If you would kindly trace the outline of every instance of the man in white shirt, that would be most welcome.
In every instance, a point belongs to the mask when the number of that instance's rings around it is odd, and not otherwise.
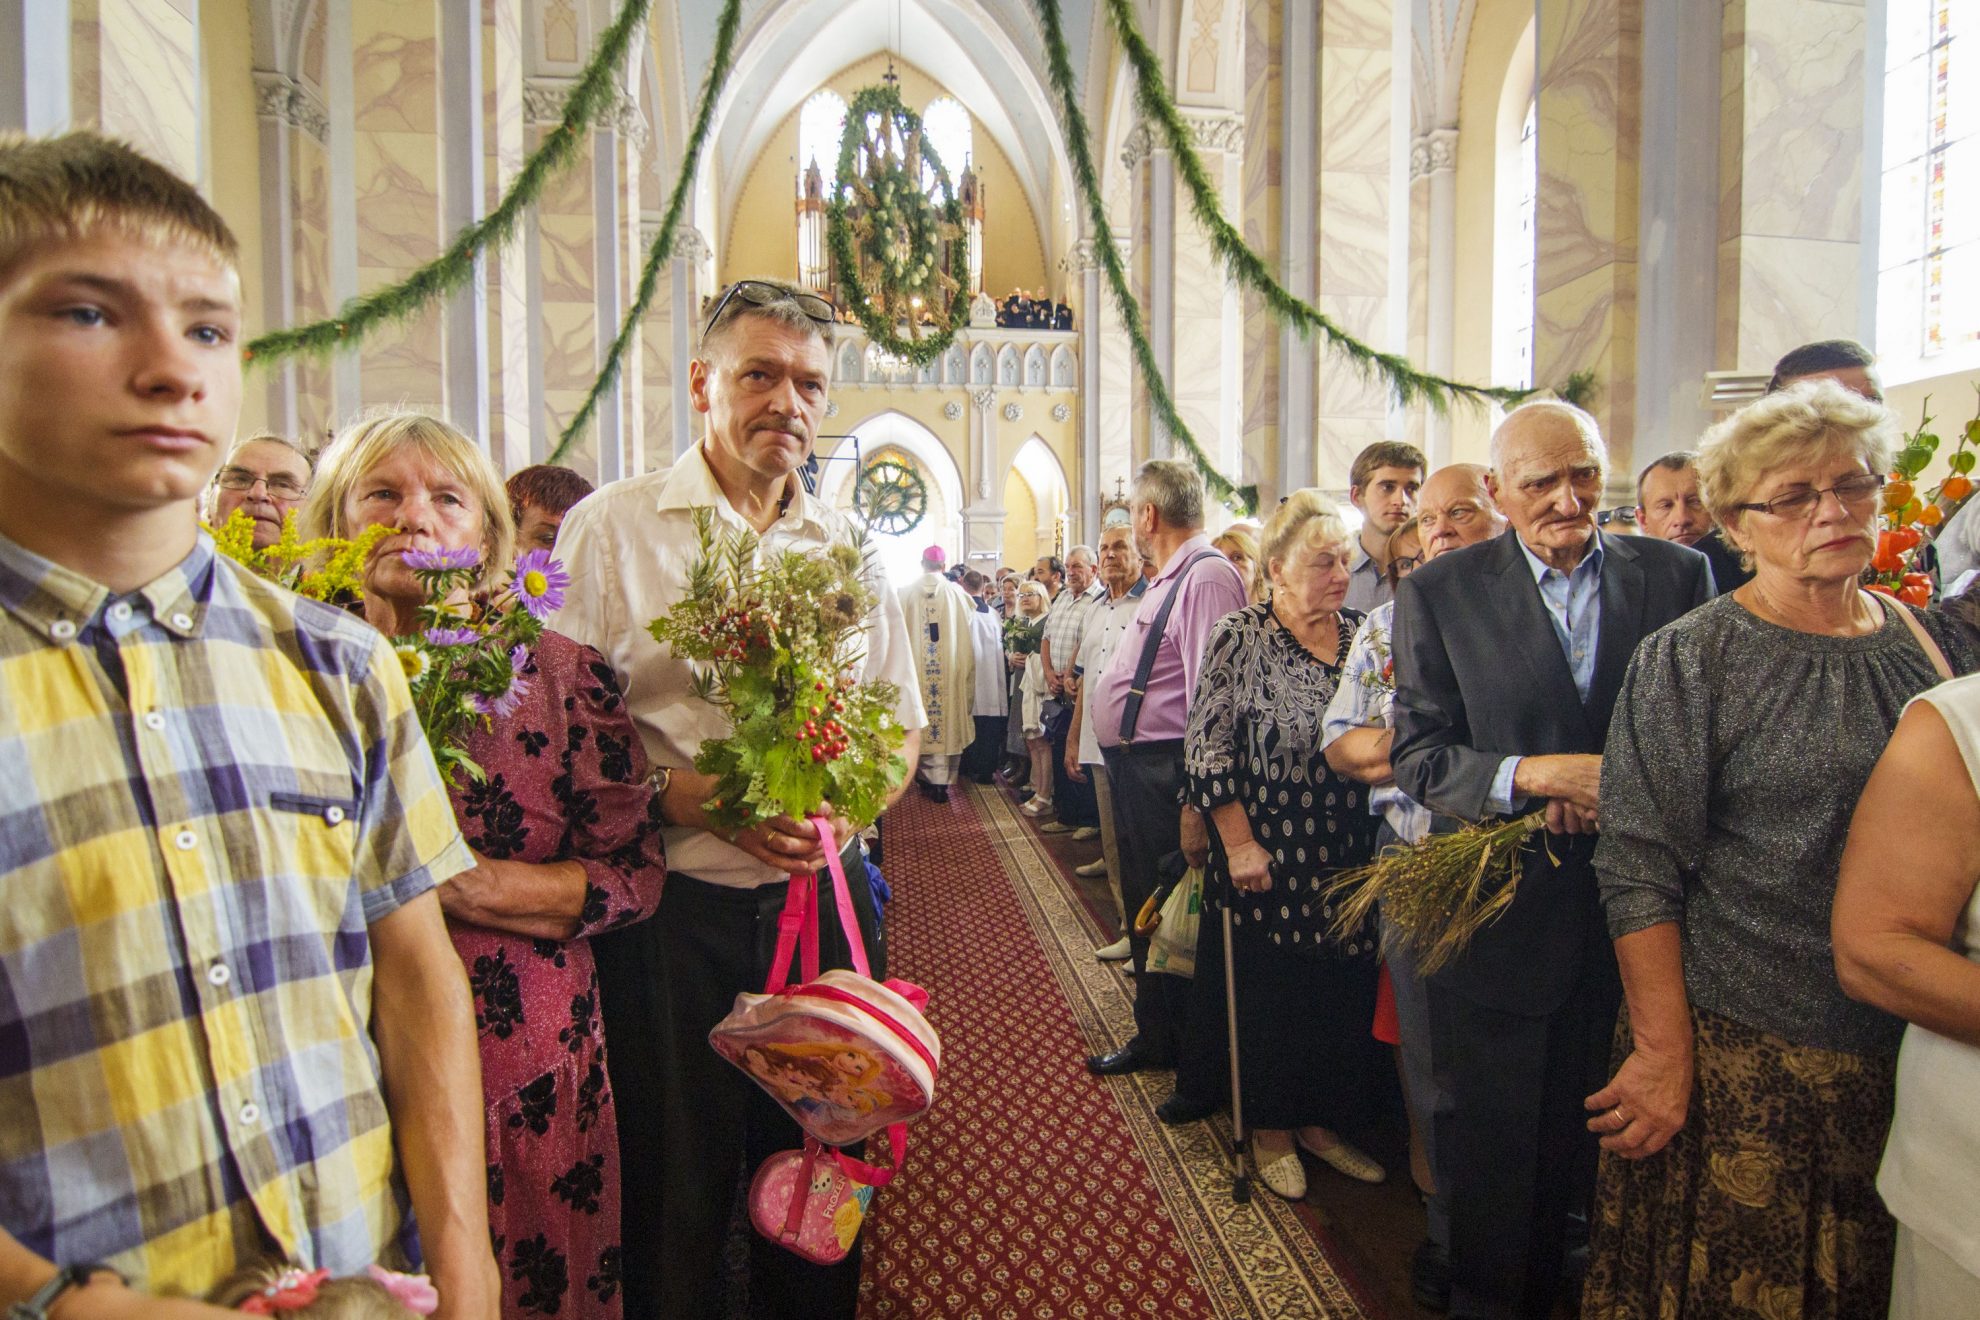
[[[978,784],[991,784],[1002,755],[1007,732],[1009,675],[1002,643],[1002,615],[992,608],[990,579],[973,570],[963,576],[962,587],[974,600],[975,610],[970,617],[975,659],[975,674],[972,697],[972,712],[976,733],[975,741],[966,749],[960,771]]]
[[[1072,782],[1091,782],[1097,799],[1102,855],[1097,861],[1075,868],[1079,875],[1091,878],[1107,875],[1118,919],[1118,938],[1095,952],[1102,961],[1126,960],[1131,952],[1121,888],[1120,863],[1110,787],[1093,720],[1092,707],[1085,699],[1087,677],[1101,673],[1138,608],[1144,587],[1131,526],[1119,522],[1102,531],[1099,549],[1099,578],[1102,591],[1086,608],[1072,681],[1074,695],[1073,732],[1063,756],[1065,769]]]
[[[1051,691],[1043,709],[1051,740],[1054,771],[1053,801],[1056,819],[1041,826],[1043,834],[1096,830],[1097,808],[1091,786],[1066,776],[1064,760],[1068,743],[1073,739],[1072,710],[1074,702],[1073,681],[1085,616],[1090,605],[1105,593],[1095,576],[1095,557],[1091,548],[1081,544],[1069,551],[1065,559],[1065,587],[1056,594],[1046,621],[1040,652]]]
[[[975,730],[973,716],[975,652],[971,622],[976,602],[945,573],[946,554],[938,545],[926,548],[921,559],[922,576],[899,591],[899,601],[909,637],[927,724],[923,732],[918,777],[927,795],[936,802],[946,802],[964,749],[973,741]]]
[[[783,817],[732,835],[710,832],[703,810],[716,780],[691,768],[702,743],[730,732],[722,712],[693,693],[693,666],[650,637],[646,626],[683,597],[697,549],[692,510],[710,506],[720,528],[761,536],[759,554],[822,549],[853,534],[849,521],[805,492],[798,477],[825,411],[833,331],[830,304],[789,284],[741,280],[718,298],[688,376],[694,409],[707,417],[706,437],[670,468],[611,484],[573,508],[560,531],[558,549],[575,582],[552,626],[603,653],[616,674],[654,770],[670,873],[654,920],[595,939],[621,1146],[625,1309],[629,1316],[706,1316],[724,1313],[724,1253],[739,1168],[751,1172],[770,1154],[802,1145],[802,1132],[758,1088],[711,1050],[706,1037],[741,992],[763,989],[790,875],[815,873],[826,861],[814,826]],[[757,1315],[852,1316],[857,1301],[859,1252],[828,1269],[753,1237],[750,1288]],[[900,603],[870,556],[865,576],[878,601],[869,615],[862,678],[897,685],[896,716],[909,733],[901,754],[913,766],[924,717]],[[822,965],[845,967],[849,959],[828,884],[819,895]],[[857,916],[871,928],[871,893],[861,868],[851,889]]]

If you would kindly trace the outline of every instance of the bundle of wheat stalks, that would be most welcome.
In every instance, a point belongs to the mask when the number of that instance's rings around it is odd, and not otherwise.
[[[1337,938],[1348,938],[1372,918],[1377,904],[1397,938],[1414,953],[1420,975],[1433,974],[1462,952],[1477,932],[1497,918],[1512,903],[1521,869],[1520,854],[1529,837],[1545,829],[1544,811],[1511,820],[1470,825],[1453,833],[1431,835],[1418,844],[1393,846],[1369,865],[1340,873],[1329,883],[1324,896],[1337,902],[1333,931]]]

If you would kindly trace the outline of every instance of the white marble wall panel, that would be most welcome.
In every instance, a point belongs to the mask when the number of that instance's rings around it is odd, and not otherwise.
[[[77,126],[92,126],[129,142],[187,179],[199,178],[200,81],[196,15],[188,0],[71,0],[69,7],[71,31],[71,122]]]

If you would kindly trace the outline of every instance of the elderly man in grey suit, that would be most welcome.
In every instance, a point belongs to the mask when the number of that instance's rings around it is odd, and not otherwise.
[[[1569,404],[1528,404],[1510,413],[1493,437],[1490,490],[1512,525],[1506,535],[1438,557],[1402,581],[1396,598],[1394,776],[1401,790],[1435,812],[1474,821],[1545,808],[1549,836],[1530,845],[1514,900],[1451,964],[1428,980],[1433,1062],[1444,1095],[1434,1129],[1441,1173],[1450,1179],[1452,1315],[1468,1317],[1547,1317],[1559,1288],[1569,1217],[1587,1211],[1598,1153],[1582,1102],[1603,1084],[1621,990],[1590,863],[1600,818],[1600,755],[1615,698],[1638,641],[1714,595],[1706,558],[1670,541],[1602,535],[1594,525],[1608,458],[1594,418]]]

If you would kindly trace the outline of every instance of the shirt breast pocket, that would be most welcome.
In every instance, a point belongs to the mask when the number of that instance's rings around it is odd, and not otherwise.
[[[359,801],[347,793],[315,793],[278,790],[266,793],[257,832],[263,838],[265,874],[290,876],[315,897],[320,929],[336,929],[342,922],[349,902],[357,848]]]

